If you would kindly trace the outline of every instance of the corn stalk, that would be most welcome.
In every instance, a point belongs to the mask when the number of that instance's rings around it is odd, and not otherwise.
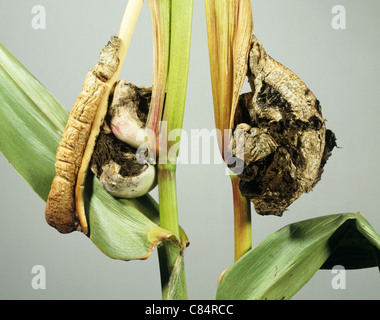
[[[233,127],[235,111],[239,97],[247,72],[250,41],[253,30],[253,21],[250,0],[205,0],[206,17],[208,38],[210,68],[211,76],[215,123],[216,128],[219,132],[218,141],[220,151],[224,160],[228,162],[226,153]],[[235,261],[251,248],[251,216],[249,200],[241,196],[238,186],[237,176],[231,174],[234,213],[235,247]]]
[[[178,216],[176,181],[176,165],[178,153],[167,155],[175,143],[179,144],[180,137],[175,141],[168,141],[168,133],[182,128],[185,103],[189,63],[193,0],[180,1],[176,0],[149,0],[153,24],[154,48],[154,79],[153,86],[154,90],[151,104],[152,108],[148,117],[147,127],[155,136],[153,142],[151,137],[149,142],[150,150],[155,150],[158,155],[158,183],[160,214],[160,225],[174,234],[181,239]],[[182,239],[182,245],[178,246],[168,243],[159,249],[162,291],[163,299],[187,299],[183,252],[186,239]],[[156,119],[162,119],[161,123]],[[163,108],[165,98],[165,104]]]

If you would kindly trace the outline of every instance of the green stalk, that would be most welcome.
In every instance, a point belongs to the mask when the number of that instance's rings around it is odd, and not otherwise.
[[[251,212],[250,201],[246,197],[242,196],[239,188],[239,180],[237,176],[231,173],[230,175],[232,186],[233,199],[234,213],[234,260],[236,261],[252,248],[252,237],[251,216]]]
[[[160,212],[160,223],[161,227],[173,233],[182,242],[177,245],[168,240],[159,250],[159,256],[163,299],[187,299],[187,292],[183,258],[184,248],[184,239],[181,239],[178,218],[176,179],[176,166],[180,136],[178,133],[175,141],[168,140],[168,133],[175,132],[180,133],[183,123],[188,75],[192,20],[193,0],[171,0],[170,29],[170,47],[166,95],[159,140],[158,175],[159,206]],[[176,152],[171,152],[172,148],[176,148]]]
[[[163,246],[159,248],[159,259],[161,278],[162,298],[165,300],[185,300],[188,298],[184,268],[183,254],[184,248],[181,244],[176,244],[171,241],[167,241]],[[158,165],[158,185],[159,197],[160,219],[160,224],[164,229],[168,230],[180,240],[180,232],[178,218],[176,179],[176,174],[175,165],[166,164],[162,165]]]

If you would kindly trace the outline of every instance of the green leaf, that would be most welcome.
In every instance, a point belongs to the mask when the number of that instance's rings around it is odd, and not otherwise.
[[[378,266],[380,253],[380,236],[376,233],[362,214],[358,213],[349,213],[324,216],[288,225],[269,236],[230,267],[221,277],[217,292],[217,299],[238,299],[245,300],[274,299],[289,299],[312,278],[319,268],[330,268],[336,265],[341,265],[347,268],[365,268]]]
[[[68,118],[68,113],[60,104],[4,47],[0,44],[0,150],[11,164],[39,196],[46,201],[55,172],[55,154]],[[133,200],[117,199],[108,194],[93,175],[89,175],[87,183],[86,196],[87,217],[89,224],[90,231],[88,236],[99,249],[111,258],[124,260],[139,259],[144,259],[148,257],[156,245],[167,239],[173,239],[175,243],[179,242],[172,234],[158,226],[155,222],[159,221],[157,204],[149,195]]]
[[[60,105],[26,69],[0,44],[0,142],[0,150],[20,174],[39,196],[45,200],[49,193],[51,181],[55,175],[54,166],[56,149],[68,117],[67,113]]]

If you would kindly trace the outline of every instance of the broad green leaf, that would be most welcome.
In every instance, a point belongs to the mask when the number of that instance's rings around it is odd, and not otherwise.
[[[336,265],[342,265],[346,268],[364,268],[378,266],[380,254],[380,236],[376,233],[362,214],[358,213],[348,213],[324,216],[295,223],[286,226],[268,237],[247,253],[227,270],[221,277],[217,292],[217,299],[238,299],[243,300],[276,299],[289,299],[312,278],[319,268],[330,268]]]
[[[39,196],[46,201],[55,172],[55,154],[63,131],[68,118],[68,113],[50,93],[0,44],[0,150],[11,164]],[[86,197],[87,217],[90,229],[89,237],[98,248],[111,258],[126,260],[147,258],[156,245],[169,238],[175,240],[172,234],[157,225],[158,217],[158,207],[154,200],[148,195],[134,200],[117,199],[108,194],[93,175],[89,175],[86,191]]]

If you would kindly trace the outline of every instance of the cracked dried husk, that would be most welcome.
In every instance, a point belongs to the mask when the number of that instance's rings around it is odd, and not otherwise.
[[[276,215],[281,216],[288,206],[296,200],[302,193],[311,191],[321,178],[324,166],[336,144],[334,133],[326,128],[322,115],[320,103],[300,78],[287,68],[270,57],[256,38],[252,36],[251,48],[249,58],[248,78],[252,91],[241,95],[239,99],[234,121],[234,131],[230,146],[230,155],[241,160],[241,166],[231,166],[230,170],[237,173],[240,180],[239,185],[242,195],[248,198],[253,202],[256,212],[262,215]],[[244,142],[244,148],[240,147]]]
[[[118,53],[120,46],[120,40],[117,36],[113,36],[109,42],[102,50],[100,54],[100,61],[95,65],[94,69],[88,72],[81,91],[71,112],[56,154],[56,172],[47,201],[45,212],[46,221],[52,226],[62,233],[67,233],[77,230],[87,229],[83,221],[79,224],[80,219],[85,220],[84,214],[79,214],[76,202],[75,189],[78,185],[77,179],[80,175],[80,170],[84,163],[85,151],[93,131],[97,113],[101,106],[108,88],[108,82],[112,77],[119,65],[119,60]]]

